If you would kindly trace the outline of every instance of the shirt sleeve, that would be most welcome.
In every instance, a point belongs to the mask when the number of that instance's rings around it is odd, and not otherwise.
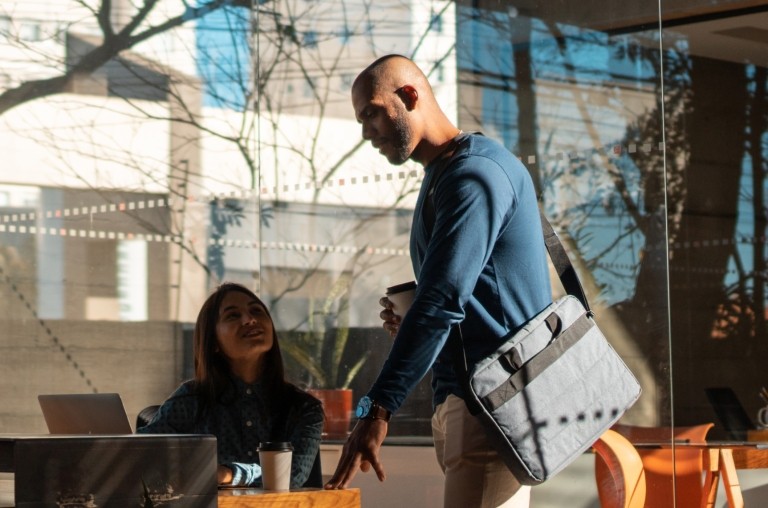
[[[397,337],[379,376],[368,395],[393,413],[401,406],[406,396],[428,371],[444,346],[452,325],[463,320],[465,307],[489,258],[506,219],[512,212],[516,200],[513,186],[494,162],[476,156],[462,158],[453,163],[441,176],[434,189],[435,222],[417,274],[418,285],[413,304],[401,323]],[[414,228],[418,221],[414,218]]]
[[[249,463],[232,462],[223,464],[233,472],[233,476],[230,486],[262,487],[262,470],[260,465],[255,463]]]
[[[292,408],[288,421],[288,425],[290,429],[290,435],[289,439],[294,447],[292,459],[291,476],[291,487],[296,488],[304,486],[311,472],[319,450],[323,425],[324,415],[321,403],[313,397],[306,395],[303,403]]]

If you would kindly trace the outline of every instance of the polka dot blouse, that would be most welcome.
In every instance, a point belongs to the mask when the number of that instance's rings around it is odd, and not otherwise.
[[[266,441],[290,441],[293,446],[291,477],[291,489],[303,486],[309,475],[318,452],[323,423],[323,412],[321,402],[305,392],[291,386],[285,395],[288,399],[283,405],[288,409],[286,414],[279,416],[269,410],[261,383],[247,384],[233,378],[233,385],[203,418],[197,421],[198,399],[195,395],[192,381],[185,382],[163,403],[150,423],[138,429],[137,433],[176,433],[213,434],[217,439],[218,462],[234,471],[232,485],[262,487],[262,478],[257,449],[260,443]]]

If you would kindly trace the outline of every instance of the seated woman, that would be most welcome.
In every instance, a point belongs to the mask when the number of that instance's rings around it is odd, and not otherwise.
[[[282,359],[272,319],[265,306],[254,293],[239,284],[224,283],[208,298],[199,312],[194,333],[195,378],[185,382],[162,404],[152,420],[147,425],[137,429],[137,433],[182,433],[211,434],[217,437],[218,453],[218,483],[224,485],[261,487],[262,480],[257,448],[262,441],[290,441],[293,446],[291,474],[291,488],[302,487],[308,478],[318,452],[323,424],[323,411],[320,401],[284,380]]]

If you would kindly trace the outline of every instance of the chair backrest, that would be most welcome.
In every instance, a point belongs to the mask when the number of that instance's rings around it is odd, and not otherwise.
[[[136,420],[136,429],[147,425],[154,417],[160,406],[161,405],[151,405],[141,410],[137,415]]]
[[[703,486],[703,450],[680,447],[673,449],[638,449],[646,475],[647,492],[645,507],[654,508],[673,505],[673,497],[677,508],[698,507]],[[612,428],[633,443],[671,443],[672,439],[694,443],[706,443],[706,435],[714,425],[712,422],[699,425],[679,427],[646,427],[617,424]]]
[[[592,445],[595,452],[595,475],[601,508],[643,508],[646,497],[646,484],[645,475],[641,458],[637,450],[628,440],[618,433],[612,430],[608,430]]]

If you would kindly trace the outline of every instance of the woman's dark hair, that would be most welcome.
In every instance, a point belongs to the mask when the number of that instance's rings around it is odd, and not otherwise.
[[[229,364],[224,356],[218,352],[218,345],[216,329],[221,305],[225,297],[232,292],[241,292],[256,300],[265,310],[272,324],[273,341],[271,349],[266,352],[263,373],[261,380],[267,394],[271,394],[273,399],[279,399],[286,387],[282,358],[273,321],[266,306],[253,292],[244,286],[236,283],[223,283],[209,296],[200,309],[194,331],[194,355],[196,391],[201,403],[200,417],[217,402],[223,402],[222,397],[227,391],[227,387],[232,386],[232,381]]]

